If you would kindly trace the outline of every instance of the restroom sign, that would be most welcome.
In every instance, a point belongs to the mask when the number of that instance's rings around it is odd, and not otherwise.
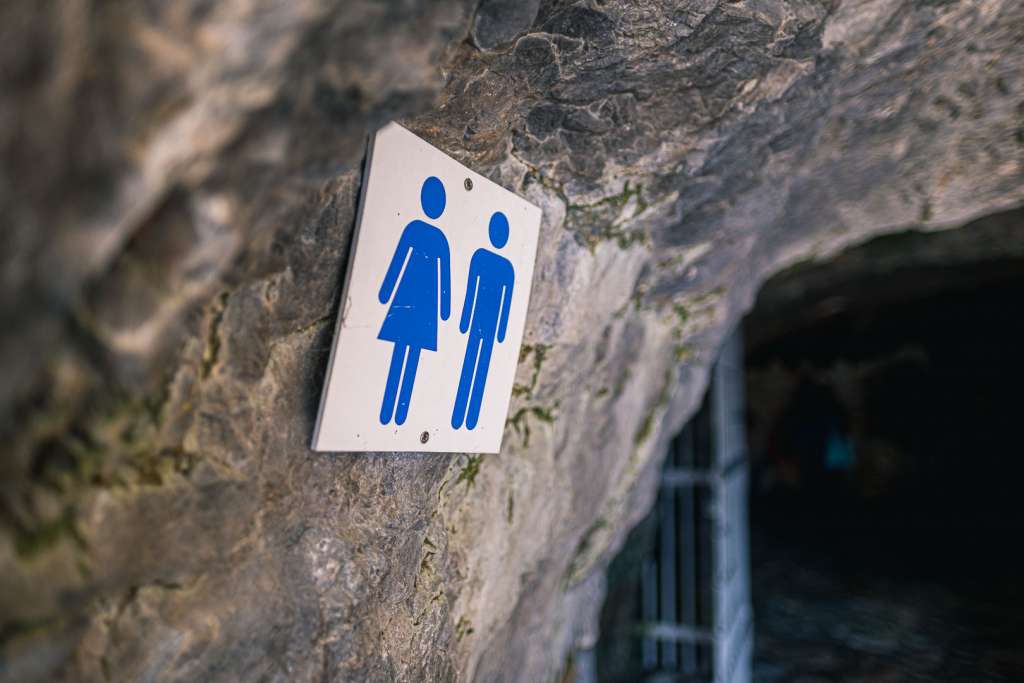
[[[312,447],[318,451],[392,451],[499,452],[523,336],[541,220],[540,209],[474,172],[393,122],[377,132],[370,147],[362,200]]]

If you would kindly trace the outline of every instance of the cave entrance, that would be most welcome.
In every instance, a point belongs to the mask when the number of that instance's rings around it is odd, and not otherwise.
[[[768,282],[747,322],[748,436],[752,458],[751,527],[756,639],[754,680],[765,683],[800,681],[1024,681],[1024,565],[1019,548],[1024,532],[1020,487],[1024,477],[1020,388],[1024,373],[1024,259],[1014,254],[1022,217],[1015,212],[945,234],[911,233],[876,239],[825,264],[797,268]]]
[[[595,681],[716,681],[768,683],[905,680],[995,682],[1024,681],[1024,516],[1020,491],[1024,475],[1020,400],[1024,363],[1024,210],[1014,210],[944,233],[905,233],[875,239],[826,262],[796,266],[767,282],[743,325],[744,342],[727,343],[702,408],[670,447],[657,506],[632,534],[609,570]],[[727,628],[744,619],[715,621],[728,598],[743,604],[745,581],[723,591],[721,577],[744,571],[749,556],[752,628],[732,647]],[[742,486],[731,496],[708,485],[719,444],[731,437],[740,440]],[[726,377],[739,378],[730,390]]]

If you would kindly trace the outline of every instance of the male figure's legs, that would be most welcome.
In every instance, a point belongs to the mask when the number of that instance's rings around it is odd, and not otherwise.
[[[471,333],[468,340],[451,422],[453,428],[457,430],[461,427],[466,416],[466,409],[477,362],[481,339],[477,336]]]
[[[466,419],[466,427],[471,430],[477,425],[493,347],[494,339],[492,335],[490,339],[482,338],[478,359],[476,365],[476,373],[472,383],[472,394]]]

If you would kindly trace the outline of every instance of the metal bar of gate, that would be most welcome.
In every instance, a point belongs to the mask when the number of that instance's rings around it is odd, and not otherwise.
[[[677,596],[676,547],[677,532],[676,525],[675,496],[671,492],[660,497],[659,523],[660,531],[658,561],[660,578],[660,621],[668,623],[677,623],[676,600]],[[675,641],[669,640],[660,643],[662,669],[672,671],[678,667],[677,647]]]

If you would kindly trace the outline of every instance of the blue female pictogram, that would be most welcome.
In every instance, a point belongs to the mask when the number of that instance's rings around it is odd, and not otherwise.
[[[465,423],[467,430],[474,430],[478,421],[494,343],[505,341],[514,284],[514,268],[509,260],[482,247],[476,251],[471,260],[465,300],[460,321],[460,331],[469,335],[451,422],[453,429],[458,429]],[[502,212],[496,212],[491,217],[488,228],[490,241],[494,247],[500,249],[507,243],[509,236],[508,220]]]
[[[450,315],[450,255],[448,241],[440,229],[421,220],[414,220],[405,227],[379,291],[380,304],[391,303],[377,339],[393,342],[394,347],[380,413],[380,422],[387,425],[393,417],[397,425],[402,425],[406,419],[421,350],[437,351],[438,319],[447,320]],[[431,176],[424,181],[421,191],[421,204],[424,212],[430,219],[437,219],[444,211],[446,200],[444,186],[438,178]]]

